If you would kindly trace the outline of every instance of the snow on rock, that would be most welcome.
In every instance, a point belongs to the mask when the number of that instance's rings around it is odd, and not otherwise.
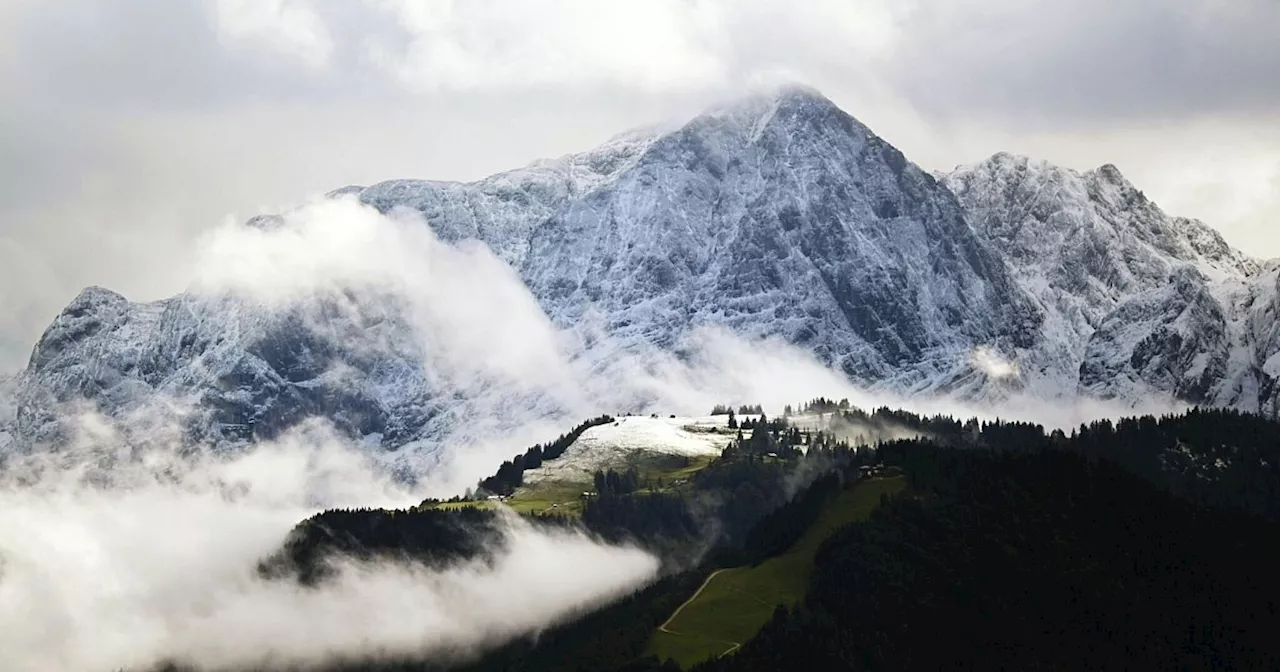
[[[14,439],[14,423],[16,419],[17,405],[16,395],[17,389],[17,377],[0,373],[0,453],[10,446]]]
[[[58,316],[35,347],[28,367],[19,379],[17,429],[28,441],[55,442],[65,437],[67,405],[82,402],[109,417],[123,417],[145,409],[147,415],[168,415],[185,427],[190,441],[232,445],[275,436],[309,416],[325,417],[350,436],[380,435],[389,447],[407,443],[437,409],[410,328],[389,307],[370,295],[363,301],[336,301],[321,295],[279,311],[230,296],[183,295],[154,303],[132,303],[116,293],[89,287]]]
[[[1153,390],[1170,391],[1178,398],[1195,404],[1208,403],[1212,389],[1225,375],[1232,345],[1223,308],[1207,289],[1203,277],[1190,266],[1177,271],[1168,285],[1141,294],[1123,303],[1105,319],[1090,340],[1080,371],[1080,386],[1100,399],[1121,396],[1136,398]]]
[[[334,192],[385,212],[405,207],[419,212],[444,242],[479,240],[516,269],[550,319],[565,329],[592,328],[582,341],[601,337],[610,351],[675,346],[696,326],[722,326],[748,337],[776,336],[802,346],[864,385],[929,392],[984,391],[969,353],[982,346],[1006,354],[1031,345],[1039,315],[992,249],[973,232],[952,194],[865,127],[811,89],[787,88],[709,111],[674,130],[655,129],[621,136],[599,148],[467,183],[396,180]],[[362,295],[353,312],[339,297],[318,297],[273,313],[247,302],[192,293],[150,304],[134,304],[106,290],[91,289],[73,302],[46,332],[20,382],[18,429],[30,441],[58,439],[61,405],[82,398],[107,416],[120,417],[164,397],[191,407],[184,421],[195,439],[231,444],[272,436],[304,418],[321,414],[354,438],[376,437],[388,450],[435,439],[470,415],[458,390],[438,388],[395,303]],[[263,215],[249,225],[269,229],[282,219]],[[522,407],[541,403],[536,399],[512,399]]]
[[[1018,364],[1030,387],[1043,397],[1083,395],[1135,404],[1152,397],[1257,410],[1268,403],[1273,376],[1262,366],[1280,342],[1260,346],[1256,308],[1267,304],[1262,287],[1275,284],[1276,266],[1261,263],[1230,247],[1216,231],[1199,221],[1169,216],[1109,164],[1083,174],[1034,159],[1001,153],[977,164],[961,167],[941,177],[965,206],[973,226],[1003,257],[1017,283],[1029,293],[1044,316],[1035,346],[1017,353]]]
[[[500,258],[518,268],[524,263],[534,228],[576,199],[606,184],[635,165],[658,136],[657,128],[619,135],[594,150],[550,160],[538,161],[526,167],[498,174],[476,182],[466,183],[400,179],[383,182],[365,188],[349,187],[333,192],[332,196],[356,195],[361,202],[386,213],[400,207],[420,212],[441,239],[450,242],[472,239],[485,243]]]
[[[586,196],[572,202],[535,229],[521,274],[550,316],[568,326],[593,313],[604,315],[604,330],[619,341],[673,346],[691,326],[718,325],[751,337],[777,336],[806,348],[859,383],[907,390],[942,391],[975,372],[967,354],[981,345],[1005,352],[1030,345],[1040,316],[994,252],[969,227],[953,195],[864,126],[812,90],[792,88],[710,112],[653,141],[635,164]]]

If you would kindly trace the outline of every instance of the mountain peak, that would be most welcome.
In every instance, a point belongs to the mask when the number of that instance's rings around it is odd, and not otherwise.
[[[1110,163],[1107,163],[1085,174],[1094,177],[1106,184],[1113,185],[1120,188],[1132,189],[1134,187],[1114,164]]]
[[[982,163],[998,165],[1026,165],[1033,160],[1025,155],[1013,153],[1006,151],[998,151]]]
[[[769,94],[772,98],[780,102],[804,103],[830,105],[835,106],[832,101],[815,88],[805,84],[793,82],[772,87]]]
[[[858,137],[862,142],[876,136],[872,131],[814,88],[799,84],[785,84],[756,90],[751,93],[710,108],[690,121],[680,130],[717,135],[725,133],[749,144],[767,135],[776,135],[780,138],[830,133]]]
[[[995,400],[1011,392],[1011,383],[989,384],[981,352],[1018,364],[1020,388],[1058,401],[1079,393],[1120,394],[1137,401],[1156,391],[1247,408],[1269,407],[1277,396],[1271,378],[1252,377],[1280,358],[1280,337],[1272,331],[1276,291],[1251,286],[1255,265],[1200,222],[1167,217],[1109,164],[1084,173],[1004,151],[935,180],[817,90],[797,83],[754,90],[685,122],[622,134],[597,148],[466,183],[402,179],[337,190],[381,211],[411,207],[443,242],[479,241],[510,266],[548,321],[583,343],[583,361],[619,352],[650,353],[698,346],[698,328],[722,329],[748,339],[778,337],[871,389]],[[248,302],[167,300],[137,305],[109,291],[90,287],[56,318],[35,349],[22,381],[18,420],[22,441],[42,441],[61,432],[60,402],[90,398],[105,416],[125,418],[138,406],[175,396],[201,404],[191,426],[192,439],[233,444],[277,433],[301,417],[325,416],[346,435],[393,449],[411,445],[433,450],[457,420],[493,403],[489,374],[455,391],[446,370],[473,371],[423,346],[412,317],[382,304],[312,319],[309,304],[277,315]],[[531,384],[518,397],[550,415],[579,397]],[[1122,371],[1136,382],[1114,386],[1097,372]],[[264,214],[248,224],[268,230],[284,220]],[[1217,398],[1203,392],[1208,384],[1221,386]]]
[[[840,111],[837,105],[815,88],[797,82],[757,88],[743,95],[728,99],[711,107],[697,117],[730,117],[735,118],[771,116],[780,109],[824,109]]]

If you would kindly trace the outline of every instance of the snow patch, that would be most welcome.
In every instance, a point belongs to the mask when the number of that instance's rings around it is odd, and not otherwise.
[[[545,462],[542,467],[524,472],[525,481],[530,483],[549,482],[589,482],[596,471],[623,466],[629,457],[642,453],[695,457],[718,456],[737,433],[727,427],[727,416],[658,418],[638,416],[620,417],[612,423],[590,428],[557,459]]]

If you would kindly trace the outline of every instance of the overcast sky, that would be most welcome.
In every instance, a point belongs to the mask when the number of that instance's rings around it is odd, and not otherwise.
[[[333,188],[399,177],[473,179],[541,157],[585,149],[626,128],[682,117],[759,83],[796,79],[819,89],[927,169],[949,169],[1005,149],[1084,170],[1110,161],[1170,212],[1204,219],[1255,256],[1280,256],[1280,0],[1263,0],[572,0],[0,0],[0,370],[20,367],[44,327],[83,286],[98,283],[138,300],[169,296],[185,287],[197,235],[223,221],[281,209]]]

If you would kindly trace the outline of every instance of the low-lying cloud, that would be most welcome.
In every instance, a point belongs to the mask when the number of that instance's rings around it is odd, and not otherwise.
[[[135,454],[129,446],[113,445],[103,423],[89,415],[90,435],[60,454],[39,454],[10,459],[0,478],[0,623],[5,624],[0,669],[22,672],[143,669],[162,661],[188,662],[206,670],[258,665],[315,665],[340,659],[441,654],[472,655],[484,646],[543,628],[574,612],[640,586],[654,575],[658,561],[640,550],[602,545],[579,533],[538,531],[513,516],[505,520],[506,545],[491,564],[468,561],[437,572],[403,562],[339,563],[337,576],[317,589],[304,588],[288,580],[266,580],[256,572],[257,562],[278,550],[286,534],[298,521],[325,507],[407,506],[421,498],[333,435],[313,426],[233,458],[209,454],[178,458],[176,449]],[[115,462],[106,479],[101,478],[97,466],[105,458]]]
[[[848,400],[862,408],[888,406],[966,417],[994,418],[992,409],[944,398],[914,398],[857,387],[801,349],[777,339],[747,340],[719,327],[691,329],[674,351],[610,337],[589,318],[571,326],[553,324],[515,271],[478,241],[442,242],[418,212],[400,209],[384,215],[350,197],[315,201],[262,228],[229,223],[204,237],[192,292],[207,294],[225,293],[276,308],[295,306],[315,296],[341,297],[357,320],[359,298],[383,302],[408,328],[396,336],[409,338],[431,385],[454,395],[434,434],[447,449],[432,462],[414,462],[411,450],[390,457],[411,470],[433,469],[427,485],[437,495],[455,494],[492,471],[495,464],[589,416],[623,412],[699,415],[718,403],[761,404],[770,412],[820,396]],[[1003,400],[1000,410],[1004,417],[1066,428],[1101,417],[1174,408],[1171,400],[1155,399],[1142,409],[1088,400],[1046,402],[1028,395]],[[991,348],[978,347],[965,363],[997,381],[1020,377],[1020,365]],[[334,315],[326,313],[308,327],[334,332]],[[372,347],[363,339],[344,344],[352,348]],[[406,347],[374,345],[389,350]]]
[[[992,379],[1001,380],[1019,376],[1020,369],[1015,362],[1011,362],[994,349],[987,347],[978,347],[971,353],[970,361],[973,365]]]
[[[360,657],[474,653],[485,646],[532,631],[644,584],[657,572],[657,560],[639,550],[602,545],[578,533],[536,531],[513,517],[506,522],[507,548],[493,564],[463,563],[439,572],[402,563],[344,564],[335,580],[317,591],[263,579],[255,571],[257,562],[278,549],[291,526],[324,507],[411,506],[426,496],[457,494],[511,455],[591,415],[627,411],[701,415],[717,403],[761,403],[769,413],[821,395],[862,407],[903,406],[927,413],[992,416],[945,400],[907,400],[857,388],[801,350],[776,340],[747,341],[719,328],[692,331],[675,353],[632,342],[618,342],[586,325],[567,329],[552,322],[512,269],[479,243],[446,243],[414,212],[380,213],[349,198],[318,201],[258,228],[229,223],[204,238],[190,295],[221,301],[232,337],[265,312],[303,309],[305,328],[333,335],[343,347],[414,353],[431,384],[443,390],[435,440],[390,452],[340,436],[323,420],[305,421],[273,441],[240,448],[238,454],[184,444],[180,421],[194,411],[167,391],[121,415],[106,418],[90,408],[67,408],[75,429],[61,448],[11,455],[0,473],[0,616],[5,632],[0,668],[26,671],[108,669],[174,659],[217,669],[256,664],[307,665]],[[1027,401],[1004,404],[1001,413],[1063,427],[1121,410]],[[344,327],[366,318],[370,303],[389,314],[395,338]],[[987,353],[986,368],[1013,373],[1012,365]],[[413,485],[390,474],[397,470],[418,476]]]

